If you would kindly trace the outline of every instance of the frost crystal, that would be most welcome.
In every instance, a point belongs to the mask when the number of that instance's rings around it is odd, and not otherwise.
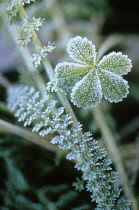
[[[35,2],[35,0],[8,0],[6,8],[6,10],[9,20],[10,24],[16,23],[14,22],[18,20],[18,17],[17,17],[19,13],[20,7],[18,6],[22,5],[24,6],[26,4],[30,4],[31,2]]]
[[[56,47],[53,47],[50,43],[47,47],[45,46],[41,47],[37,47],[36,49],[36,53],[32,55],[32,62],[34,67],[37,68],[39,64],[40,66],[42,59],[46,57],[48,54],[48,52],[50,52]]]
[[[40,26],[42,26],[44,19],[38,18],[33,17],[32,20],[28,20],[27,18],[24,18],[22,27],[20,27],[18,31],[19,31],[18,41],[18,45],[23,46],[27,44],[32,39],[33,35],[33,30],[37,30],[38,31]]]
[[[56,79],[58,87],[64,91],[67,91],[68,89],[72,89],[71,94],[71,99],[73,103],[79,107],[88,108],[95,106],[101,101],[103,94],[105,98],[111,102],[118,102],[127,96],[129,87],[127,82],[121,76],[126,74],[130,71],[132,67],[131,60],[125,55],[120,52],[113,52],[104,57],[96,64],[96,53],[95,46],[85,38],[78,36],[77,37],[70,39],[67,46],[67,50],[71,58],[72,58],[78,63],[72,63],[66,62],[58,64],[55,69],[56,75]]]

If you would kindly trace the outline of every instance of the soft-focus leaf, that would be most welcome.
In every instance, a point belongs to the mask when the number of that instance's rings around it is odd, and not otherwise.
[[[70,39],[67,46],[67,50],[71,58],[72,58],[76,61],[82,63],[91,65],[95,64],[96,56],[95,44],[94,46],[91,41],[90,42],[87,38],[83,38],[79,36],[76,37],[71,39]]]
[[[126,55],[122,55],[122,53],[121,52],[115,53],[117,52],[113,52],[107,55],[102,58],[98,65],[99,68],[105,69],[116,74],[122,75],[126,74],[130,71],[131,71],[132,66],[131,61]]]
[[[99,69],[98,73],[99,75],[101,85],[103,94],[104,94],[104,97],[111,102],[117,102],[122,101],[122,98],[126,97],[128,93],[128,84],[126,80],[125,80],[121,77],[106,70]]]

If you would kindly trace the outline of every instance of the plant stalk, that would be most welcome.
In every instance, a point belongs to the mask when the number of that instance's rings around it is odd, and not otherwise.
[[[124,191],[126,195],[127,194],[129,198],[132,202],[132,209],[134,210],[138,210],[138,205],[133,192],[129,184],[129,180],[128,180],[124,166],[121,155],[121,153],[118,147],[112,134],[106,119],[102,110],[100,106],[98,104],[98,106],[92,109],[91,110],[92,113],[97,123],[101,133],[106,145],[108,152],[112,157],[112,159],[114,163],[116,169],[119,173],[122,186]]]
[[[44,148],[53,152],[58,152],[59,150],[62,154],[63,152],[63,151],[59,149],[59,148],[55,146],[48,142],[52,139],[52,135],[47,135],[47,139],[46,139],[42,137],[39,134],[35,133],[31,132],[33,131],[28,131],[28,130],[12,124],[3,120],[0,119],[0,129],[3,131],[12,133],[20,136],[30,141],[31,142],[43,147]]]
[[[58,90],[58,95],[60,100],[62,104],[66,109],[69,113],[71,113],[73,121],[73,123],[77,123],[78,122],[74,112],[69,102],[64,93],[63,93],[59,91]],[[55,77],[54,71],[51,64],[49,60],[47,56],[46,58],[44,58],[42,63],[43,63],[44,68],[50,81],[53,81]],[[33,42],[36,47],[42,47],[41,43],[35,31],[33,30],[32,29],[32,33],[33,35],[32,40]],[[27,14],[23,6],[20,3],[19,7],[20,11],[19,9],[20,14],[23,19],[26,18],[28,18]]]

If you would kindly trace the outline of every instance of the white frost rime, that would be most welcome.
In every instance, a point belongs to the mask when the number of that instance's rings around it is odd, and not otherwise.
[[[127,96],[129,87],[127,81],[122,78],[122,75],[124,75],[131,71],[132,65],[131,61],[128,56],[124,55],[120,52],[117,53],[115,52],[110,53],[102,58],[97,65],[96,60],[96,53],[95,46],[87,38],[83,38],[79,36],[70,39],[67,45],[67,50],[71,58],[72,58],[78,63],[72,63],[66,62],[58,64],[55,69],[56,75],[56,80],[58,87],[65,91],[71,88],[71,99],[73,103],[79,107],[88,108],[96,106],[100,102],[103,95],[105,99],[109,100],[111,102],[118,102]]]

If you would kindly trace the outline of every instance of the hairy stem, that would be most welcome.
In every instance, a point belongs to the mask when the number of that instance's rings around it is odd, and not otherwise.
[[[134,210],[138,210],[138,206],[133,192],[129,184],[129,180],[128,180],[127,176],[122,159],[120,149],[119,151],[117,144],[116,146],[115,140],[112,134],[106,119],[105,118],[104,114],[100,106],[94,107],[96,108],[91,109],[91,111],[99,127],[101,133],[106,144],[107,149],[109,153],[110,154],[111,154],[113,162],[114,162],[116,169],[119,173],[121,181],[121,183],[123,187],[124,191],[129,197],[132,202],[132,209]]]

